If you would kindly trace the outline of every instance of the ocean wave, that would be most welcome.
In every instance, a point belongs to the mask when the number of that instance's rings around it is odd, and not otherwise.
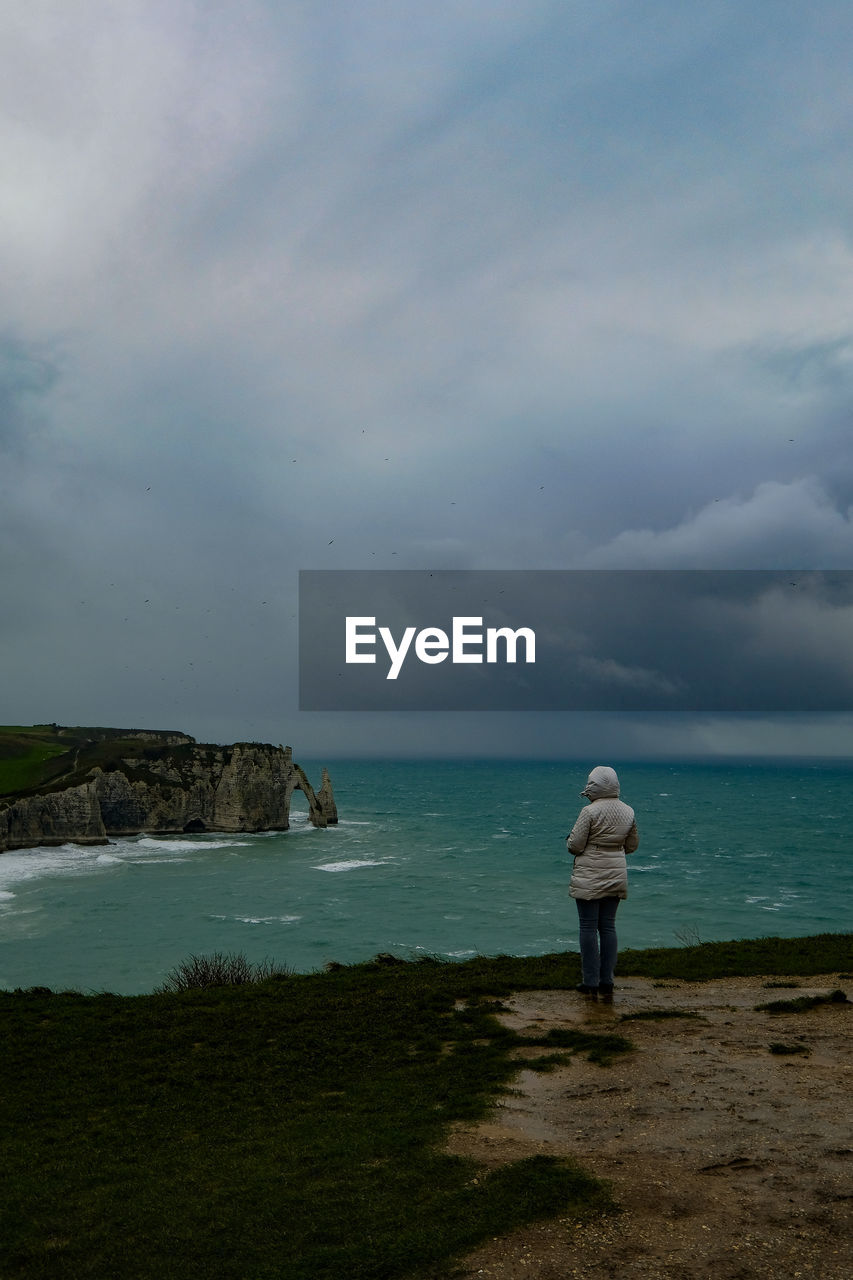
[[[174,866],[189,863],[193,860],[187,857],[174,856],[170,857],[151,857],[138,858],[124,857],[120,861],[126,865],[131,866],[146,867],[162,865]]]
[[[419,944],[412,945],[399,941],[392,941],[390,946],[401,952],[418,953],[429,956],[436,956],[441,955],[452,958],[465,958],[479,954],[476,949],[468,949],[453,951],[442,951]]]
[[[0,888],[8,890],[10,885],[39,878],[90,873],[98,869],[98,859],[103,856],[102,846],[82,846],[69,843],[59,846],[42,846],[30,849],[4,853],[0,859]]]
[[[212,921],[224,922],[228,921],[256,925],[254,924],[296,923],[302,920],[302,915],[285,915],[264,917],[248,916],[234,916],[218,913],[210,913],[205,918]]]
[[[265,924],[288,923],[295,923],[300,921],[302,917],[298,915],[285,915],[283,916],[260,917],[246,916],[238,916],[232,917],[235,921],[252,925]]]
[[[316,865],[314,869],[333,873],[349,871],[360,868],[380,866],[392,861],[392,859],[383,859],[379,860],[348,860]]]
[[[287,834],[305,831],[313,831],[316,829],[310,821],[309,813],[300,811],[295,813],[291,812],[289,816],[289,826]]]
[[[142,836],[130,847],[137,849],[141,848],[155,850],[160,852],[173,850],[194,852],[230,848],[250,847],[248,841],[231,839],[195,839],[197,840],[179,838]]]

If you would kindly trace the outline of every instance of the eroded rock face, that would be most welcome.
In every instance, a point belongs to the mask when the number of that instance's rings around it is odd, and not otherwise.
[[[97,796],[92,784],[85,784],[62,791],[30,797],[0,810],[0,850],[22,848],[42,844],[60,844],[72,839],[84,843],[107,843],[107,834],[102,818]]]
[[[137,834],[144,831],[163,834],[190,831],[252,831],[288,830],[291,795],[297,788],[307,796],[310,822],[317,828],[337,823],[337,812],[328,773],[324,768],[320,791],[316,795],[302,768],[293,762],[291,749],[255,744],[240,744],[230,747],[206,747],[184,741],[173,744],[181,750],[164,749],[156,759],[123,759],[118,767],[105,771],[95,766],[86,782],[72,787],[13,799],[0,809],[0,851],[48,843],[81,842],[106,842],[108,836]]]

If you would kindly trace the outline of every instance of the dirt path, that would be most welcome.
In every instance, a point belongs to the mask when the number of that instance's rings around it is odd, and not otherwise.
[[[768,989],[769,978],[743,978],[701,983],[657,983],[632,977],[618,982],[613,1005],[591,1003],[570,992],[527,992],[503,1000],[510,1010],[500,1018],[522,1034],[540,1034],[552,1026],[616,1030],[632,1039],[637,1049],[603,1069],[579,1057],[549,1075],[521,1069],[516,1093],[504,1099],[489,1122],[455,1130],[450,1149],[492,1165],[537,1153],[567,1156],[610,1182],[621,1213],[582,1224],[556,1219],[489,1243],[465,1260],[456,1276],[563,1280],[567,1277],[663,1277],[674,1280],[819,1277],[823,1280],[848,1280],[853,1274],[853,1052],[853,1005],[823,1005],[798,1014],[755,1012],[755,1005],[775,999],[824,994],[841,986],[851,996],[851,981],[836,974],[800,980],[798,990]],[[694,1017],[620,1021],[627,1014],[659,1009],[684,1010]],[[772,1054],[772,1043],[806,1047],[808,1053]]]

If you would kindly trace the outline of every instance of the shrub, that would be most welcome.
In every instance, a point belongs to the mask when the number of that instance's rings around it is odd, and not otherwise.
[[[192,955],[169,972],[160,991],[170,993],[215,987],[243,985],[263,982],[275,978],[288,976],[290,972],[287,967],[266,959],[260,962],[250,962],[243,953],[226,953],[216,952],[210,955]]]

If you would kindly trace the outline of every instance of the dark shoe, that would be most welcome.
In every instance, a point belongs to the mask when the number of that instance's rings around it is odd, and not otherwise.
[[[600,998],[608,1002],[612,1002],[614,989],[613,984],[600,984],[598,988],[598,994]]]
[[[577,985],[575,989],[580,993],[592,999],[597,999],[598,992],[598,988],[581,983]]]

